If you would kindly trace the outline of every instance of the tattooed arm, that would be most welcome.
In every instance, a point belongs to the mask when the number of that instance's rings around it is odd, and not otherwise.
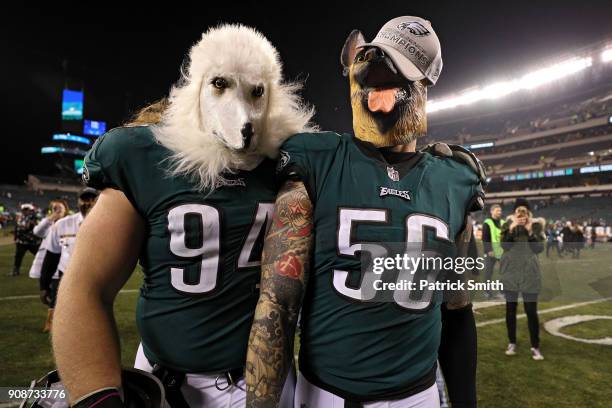
[[[246,366],[247,404],[248,408],[263,407],[277,407],[286,377],[293,361],[293,344],[295,329],[305,287],[306,277],[309,266],[312,241],[312,205],[303,183],[298,181],[287,181],[280,191],[276,200],[271,228],[265,240],[262,261],[261,291],[249,340]]]
[[[467,290],[449,291],[445,296],[445,303],[441,306],[442,322],[441,342],[439,349],[439,362],[445,378],[449,397],[452,406],[461,408],[476,407],[476,376],[477,342],[476,327],[469,296]],[[458,256],[463,257],[468,257],[468,247],[472,232],[472,223],[469,216],[466,221],[466,228],[456,237]],[[467,281],[466,273],[451,273],[452,277],[448,280]]]

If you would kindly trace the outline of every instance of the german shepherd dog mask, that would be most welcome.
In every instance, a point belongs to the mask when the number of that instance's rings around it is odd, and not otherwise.
[[[354,131],[357,138],[371,143],[377,147],[392,146],[411,143],[419,136],[426,134],[427,128],[426,106],[427,92],[425,80],[411,81],[405,78],[382,49],[375,46],[362,47],[366,42],[360,30],[353,30],[348,37],[342,49],[341,60],[345,73],[349,78]]]

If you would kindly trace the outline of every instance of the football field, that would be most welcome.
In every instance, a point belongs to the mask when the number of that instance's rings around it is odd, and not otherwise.
[[[612,407],[612,320],[598,317],[612,315],[612,296],[612,248],[599,247],[593,250],[584,250],[581,259],[547,260],[542,254],[542,267],[547,290],[542,294],[551,300],[539,304],[541,329],[541,349],[545,357],[545,361],[532,361],[529,352],[528,333],[524,316],[518,320],[518,355],[511,357],[504,356],[504,351],[507,343],[503,304],[477,303],[476,317],[478,324],[478,390],[480,407]],[[41,376],[54,367],[50,347],[49,336],[41,332],[46,314],[46,307],[40,303],[38,296],[38,283],[26,276],[33,256],[27,254],[20,276],[15,278],[6,276],[11,269],[14,246],[6,245],[0,247],[0,376],[0,386],[26,386],[33,379]],[[137,270],[117,299],[115,310],[121,336],[123,364],[132,365],[138,342],[134,316],[134,312],[141,276]],[[546,323],[552,326],[560,317],[596,316],[591,320],[558,328],[558,335],[552,335],[543,328]]]

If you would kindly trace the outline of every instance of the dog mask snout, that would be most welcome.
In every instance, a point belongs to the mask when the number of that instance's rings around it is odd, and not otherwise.
[[[254,131],[252,123],[248,122],[242,127],[241,132],[243,139],[244,145],[244,149],[245,149],[249,148],[252,138],[254,134]]]

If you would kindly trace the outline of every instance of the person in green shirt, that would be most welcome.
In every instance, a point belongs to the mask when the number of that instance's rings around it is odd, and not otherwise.
[[[484,281],[490,280],[492,277],[496,263],[500,260],[503,253],[503,249],[501,243],[501,233],[504,222],[502,218],[502,207],[498,204],[493,204],[490,209],[490,217],[483,222],[482,237],[483,247],[485,255]],[[493,298],[493,293],[488,290],[484,293],[487,298]]]

